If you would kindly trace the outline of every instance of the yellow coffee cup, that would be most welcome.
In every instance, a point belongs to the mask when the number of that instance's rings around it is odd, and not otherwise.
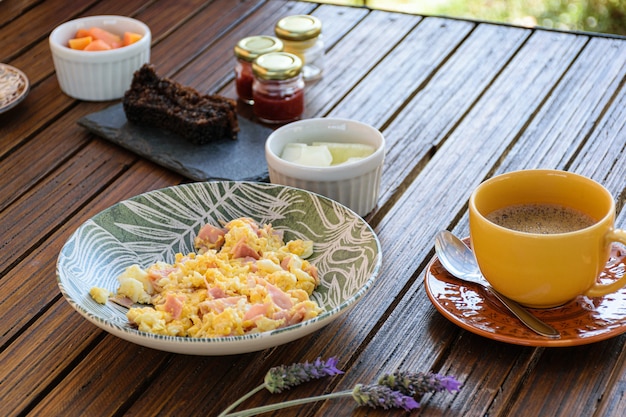
[[[546,308],[562,305],[580,295],[596,297],[614,292],[626,285],[626,276],[607,284],[597,283],[598,277],[608,261],[612,242],[626,243],[626,231],[614,228],[615,214],[615,203],[611,193],[598,183],[586,177],[566,171],[537,169],[511,172],[490,178],[478,186],[471,195],[469,205],[471,244],[482,273],[495,289],[510,298],[529,307]],[[590,217],[589,223],[578,230],[560,229],[571,218],[582,221]],[[540,226],[550,229],[551,220],[556,230],[536,229]],[[517,230],[512,229],[510,223],[514,223]]]

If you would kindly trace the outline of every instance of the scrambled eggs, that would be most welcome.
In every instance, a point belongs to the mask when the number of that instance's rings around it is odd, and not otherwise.
[[[267,331],[304,321],[317,316],[321,311],[320,307],[309,297],[319,283],[316,268],[305,259],[312,254],[312,241],[295,240],[284,243],[282,234],[268,225],[259,226],[250,218],[239,218],[229,222],[222,229],[205,224],[194,241],[198,253],[177,254],[174,263],[157,262],[144,270],[137,265],[130,266],[118,278],[117,298],[124,297],[129,302],[148,304],[152,306],[130,308],[127,314],[129,321],[141,331],[164,335],[192,337],[217,337]],[[98,301],[103,300],[100,291],[92,290],[91,295]]]

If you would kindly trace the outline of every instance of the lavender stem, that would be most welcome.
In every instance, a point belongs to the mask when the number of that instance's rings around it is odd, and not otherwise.
[[[346,397],[352,396],[352,390],[344,391],[299,399],[287,401],[275,404],[257,407],[233,413],[229,414],[220,414],[220,417],[246,417],[253,416],[271,411],[277,410],[323,400]]]
[[[228,415],[228,413],[242,403],[253,395],[262,390],[267,386],[265,384],[261,384],[234,402],[218,415],[218,417],[224,417]]]

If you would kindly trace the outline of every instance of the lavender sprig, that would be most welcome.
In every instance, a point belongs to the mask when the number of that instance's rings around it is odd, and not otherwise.
[[[461,385],[455,378],[432,373],[416,373],[397,371],[380,377],[378,383],[373,385],[358,384],[351,390],[344,391],[277,403],[227,414],[252,395],[265,388],[272,393],[279,393],[311,380],[344,373],[336,367],[338,361],[334,358],[324,361],[319,358],[312,363],[307,362],[271,368],[267,373],[264,379],[264,383],[243,396],[221,413],[218,417],[248,417],[267,412],[318,401],[346,397],[352,397],[358,405],[384,409],[399,408],[409,411],[421,406],[414,397],[429,392],[440,392],[446,390],[450,392],[458,391]]]
[[[446,390],[450,392],[454,392],[460,389],[461,383],[454,378],[434,373],[411,372],[401,371],[394,371],[393,373],[384,375],[379,378],[378,383],[389,387],[394,390],[400,391],[404,394],[412,396],[418,396],[428,392],[440,392]]]
[[[280,393],[291,388],[308,381],[321,378],[327,376],[332,376],[344,373],[336,367],[338,362],[336,358],[332,357],[325,362],[319,357],[312,363],[307,362],[303,363],[297,363],[287,366],[280,366],[272,368],[267,372],[264,382],[265,388],[272,393]]]
[[[338,360],[332,356],[327,361],[317,358],[314,362],[296,363],[287,366],[283,365],[271,368],[266,374],[263,383],[241,397],[224,410],[218,417],[224,417],[230,411],[259,391],[266,389],[271,393],[279,393],[303,383],[314,379],[341,374],[344,372],[336,367]]]

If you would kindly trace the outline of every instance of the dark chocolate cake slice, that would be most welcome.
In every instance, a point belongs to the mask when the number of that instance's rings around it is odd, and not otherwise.
[[[167,78],[159,78],[151,64],[145,64],[135,72],[130,89],[126,91],[123,100],[123,106],[127,119],[133,123],[161,128],[177,134],[191,142],[199,145],[224,138],[236,139],[239,129],[236,111],[236,104],[234,100],[217,95],[204,95],[192,88],[184,86]]]

